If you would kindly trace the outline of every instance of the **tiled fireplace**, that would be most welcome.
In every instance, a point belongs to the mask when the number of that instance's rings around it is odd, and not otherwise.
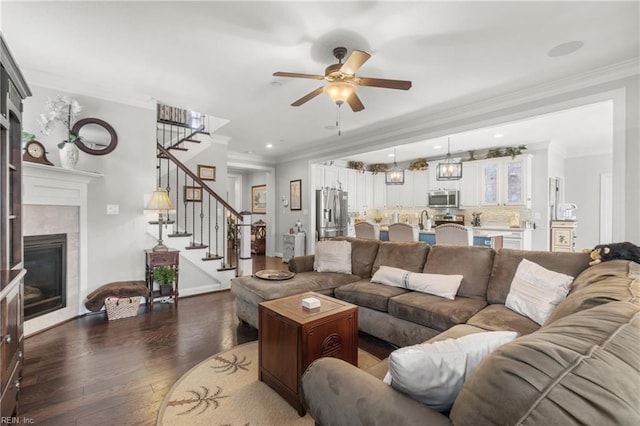
[[[25,266],[27,273],[25,280],[25,336],[30,335],[76,317],[85,311],[82,305],[87,293],[87,186],[92,179],[102,175],[94,173],[64,169],[57,167],[23,163],[23,224],[25,240]],[[37,287],[31,279],[40,276],[59,273],[63,274],[60,278],[66,286],[59,292],[60,300],[47,288],[55,284],[50,279],[41,284],[44,288],[38,291],[49,294],[46,298],[32,288]],[[41,241],[53,242],[53,246],[58,248],[56,254],[36,250],[32,257],[28,254],[29,244],[34,238]],[[48,299],[44,312],[34,316],[29,309],[29,292],[31,292],[31,301],[37,298]],[[45,266],[39,257],[45,262],[50,261],[49,256],[58,259],[62,264],[54,266]],[[29,268],[35,275],[30,278]],[[59,244],[63,239],[65,244]]]

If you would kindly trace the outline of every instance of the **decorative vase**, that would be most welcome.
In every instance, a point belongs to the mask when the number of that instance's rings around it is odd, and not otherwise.
[[[77,146],[73,143],[64,143],[63,147],[59,151],[60,156],[61,166],[66,169],[75,169],[79,158],[79,150]]]

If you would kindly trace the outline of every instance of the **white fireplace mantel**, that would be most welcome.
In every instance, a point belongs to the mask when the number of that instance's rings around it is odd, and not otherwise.
[[[76,317],[82,312],[82,303],[87,294],[88,283],[87,238],[88,221],[87,216],[87,186],[93,179],[103,177],[100,173],[66,169],[58,167],[26,162],[22,162],[22,176],[23,188],[22,201],[24,205],[76,206],[79,208],[78,217],[79,242],[78,253],[78,276],[79,280],[78,300],[67,300],[68,309],[52,312],[25,322],[25,336],[29,335]]]

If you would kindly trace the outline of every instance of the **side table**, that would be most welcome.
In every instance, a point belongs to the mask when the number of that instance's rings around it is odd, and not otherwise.
[[[148,248],[145,252],[146,267],[145,265],[145,279],[149,295],[146,299],[147,306],[152,310],[154,297],[161,297],[160,291],[154,291],[153,287],[154,281],[153,275],[155,267],[166,266],[171,267],[175,269],[175,278],[172,291],[168,296],[173,296],[175,306],[177,307],[179,290],[178,292],[179,270],[179,250],[170,249],[167,251],[154,251]]]
[[[301,385],[300,380],[307,367],[315,360],[322,357],[333,357],[342,359],[357,366],[358,336],[357,306],[331,297],[311,292],[300,294],[264,302],[259,304],[259,380],[264,382],[277,392],[303,416],[306,412],[301,401]],[[320,300],[322,306],[310,310],[302,307],[302,298],[314,297]]]

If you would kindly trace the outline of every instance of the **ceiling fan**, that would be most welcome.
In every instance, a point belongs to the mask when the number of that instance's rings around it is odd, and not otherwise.
[[[332,54],[338,59],[338,63],[330,65],[326,68],[324,75],[283,72],[275,72],[272,76],[325,80],[330,83],[318,88],[292,103],[291,106],[300,106],[324,92],[339,106],[346,101],[354,112],[362,111],[365,107],[355,92],[358,85],[365,86],[407,90],[412,86],[411,81],[393,80],[355,76],[356,71],[372,56],[364,51],[353,50],[344,63],[342,62],[348,50],[344,47],[335,47]]]

